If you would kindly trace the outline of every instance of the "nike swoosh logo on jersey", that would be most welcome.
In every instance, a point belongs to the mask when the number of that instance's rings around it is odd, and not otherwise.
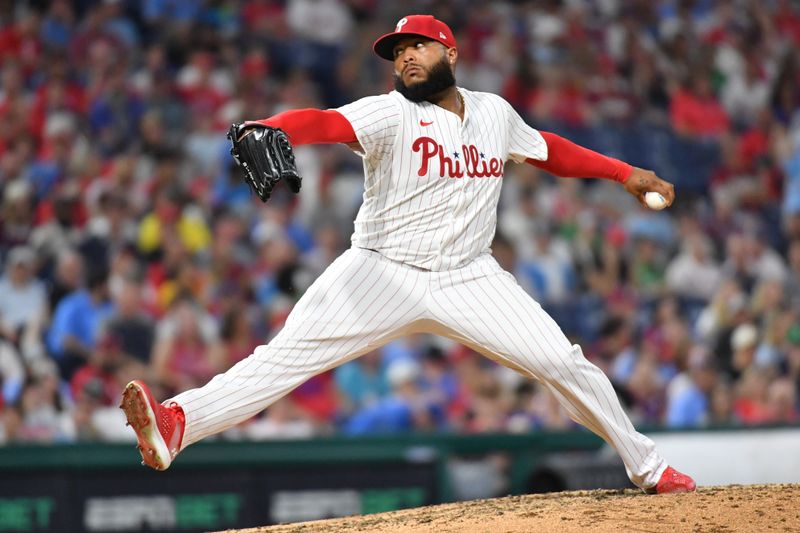
[[[427,122],[420,120],[420,125],[424,127],[433,124],[433,121]]]

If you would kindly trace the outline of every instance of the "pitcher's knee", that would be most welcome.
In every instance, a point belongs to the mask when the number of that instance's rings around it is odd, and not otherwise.
[[[583,354],[581,347],[576,344],[545,355],[537,355],[535,359],[537,362],[536,368],[531,370],[541,378],[548,381],[562,379],[565,374],[573,372],[577,369],[586,364],[590,364]]]

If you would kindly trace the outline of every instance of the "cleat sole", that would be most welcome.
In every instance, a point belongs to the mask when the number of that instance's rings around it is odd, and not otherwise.
[[[123,391],[122,407],[127,419],[127,423],[135,431],[137,439],[137,447],[142,457],[142,464],[157,470],[165,470],[169,467],[171,460],[168,449],[156,426],[156,416],[151,407],[144,392],[135,382],[130,382]]]

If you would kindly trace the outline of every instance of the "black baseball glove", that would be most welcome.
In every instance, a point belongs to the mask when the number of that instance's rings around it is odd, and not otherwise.
[[[301,187],[301,178],[298,174],[292,147],[285,132],[279,128],[275,128],[257,123],[250,122],[232,125],[227,135],[232,144],[230,152],[237,164],[243,169],[246,182],[264,203],[268,201],[275,186],[283,178],[292,192],[298,193]]]

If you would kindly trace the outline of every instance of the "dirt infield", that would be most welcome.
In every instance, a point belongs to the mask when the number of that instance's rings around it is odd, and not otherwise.
[[[372,532],[400,533],[421,532],[480,532],[503,533],[554,532],[694,532],[800,532],[800,484],[711,487],[701,487],[696,494],[655,496],[632,490],[617,491],[601,490],[518,496],[441,505],[373,515],[242,530],[247,533],[319,533]]]

